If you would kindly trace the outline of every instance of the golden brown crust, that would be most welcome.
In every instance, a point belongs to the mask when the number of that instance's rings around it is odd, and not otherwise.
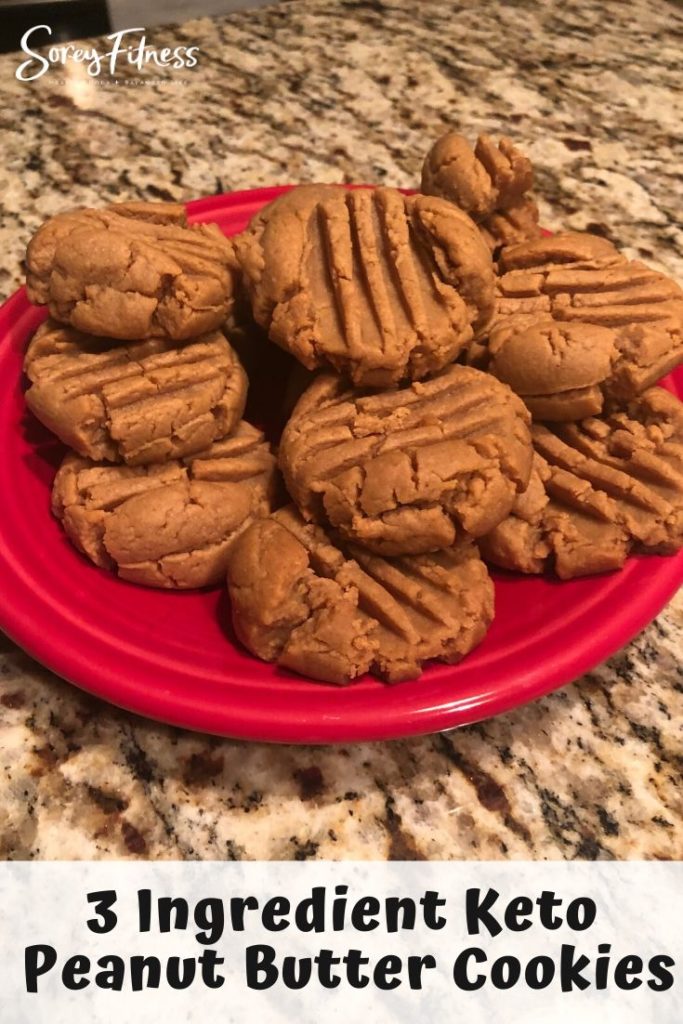
[[[41,422],[82,455],[98,460],[124,461],[131,465],[163,461],[195,452],[229,433],[242,416],[246,399],[247,381],[239,360],[221,332],[215,331],[183,346],[158,338],[127,345],[115,345],[109,339],[95,338],[48,320],[38,328],[26,352],[25,370],[32,384],[26,392],[27,404]]]
[[[419,676],[422,662],[431,658],[456,663],[483,638],[493,616],[493,586],[473,544],[463,542],[435,554],[385,560],[353,546],[345,548],[315,525],[305,522],[292,505],[251,526],[234,545],[229,558],[228,581],[234,626],[239,638],[256,656],[320,680],[344,684],[369,671],[391,682]]]
[[[390,188],[345,190],[339,187],[315,185],[296,188],[259,213],[245,233],[235,243],[257,322],[268,330],[271,339],[297,357],[308,369],[329,365],[364,386],[390,386],[405,378],[418,379],[440,369],[486,329],[492,313],[493,273],[491,258],[474,224],[466,215],[442,200],[424,196],[406,196]]]
[[[176,204],[126,203],[99,210],[86,209],[71,211],[52,218],[32,237],[27,249],[27,292],[32,302],[48,304],[52,317],[87,333],[127,340],[165,337],[182,341],[220,327],[231,311],[236,283],[237,267],[233,245],[214,225],[187,225],[183,208]]]
[[[348,390],[340,379],[332,375],[319,375],[304,393],[284,430],[280,448],[280,464],[290,493],[307,518],[322,517],[349,539],[385,556],[442,549],[464,534],[478,537],[507,515],[517,494],[526,487],[532,462],[527,410],[509,388],[477,370],[455,365],[428,381],[380,394]]]
[[[99,566],[114,570],[124,579],[149,586],[186,589],[216,584],[224,578],[230,544],[255,518],[271,512],[277,463],[259,431],[242,421],[234,434],[192,457],[151,466],[115,466],[94,462],[70,452],[57,473],[53,486],[52,507],[74,545]]]
[[[479,543],[485,559],[508,569],[539,574],[548,565],[563,579],[621,568],[631,550],[671,554],[683,545],[683,404],[662,388],[654,387],[629,403],[613,406],[599,418],[551,426],[535,424],[532,429],[535,452],[534,468],[528,490],[517,499],[512,514]]]

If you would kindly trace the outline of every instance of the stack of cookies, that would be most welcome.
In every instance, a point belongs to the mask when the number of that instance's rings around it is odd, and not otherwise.
[[[97,565],[116,571],[124,579],[156,587],[188,588],[216,584],[224,580],[230,544],[256,517],[271,512],[275,485],[275,460],[259,431],[241,419],[246,400],[247,378],[222,329],[233,305],[237,268],[232,244],[213,226],[188,227],[183,206],[131,202],[100,210],[79,210],[55,217],[37,232],[27,250],[27,290],[32,301],[48,306],[50,315],[31,340],[24,361],[29,383],[25,401],[37,417],[71,449],[58,471],[53,488],[53,510],[73,543]]]
[[[204,586],[227,576],[235,632],[254,655],[315,679],[345,684],[369,671],[389,682],[414,678],[429,659],[457,662],[482,640],[494,616],[493,586],[486,563],[523,573],[553,571],[562,579],[619,568],[631,551],[669,553],[683,545],[683,405],[654,383],[683,360],[683,292],[668,278],[623,256],[606,240],[571,232],[545,238],[539,228],[531,162],[508,141],[481,137],[475,146],[450,132],[426,155],[420,192],[409,196],[390,188],[296,187],[260,211],[242,234],[229,241],[211,226],[188,227],[181,208],[162,204],[128,204],[61,215],[41,228],[27,250],[29,295],[51,311],[27,350],[28,405],[72,449],[54,481],[53,508],[73,542],[96,562],[135,582],[164,587]],[[247,379],[224,334],[237,290],[250,318],[236,326],[253,357],[259,333],[289,353],[308,376],[282,431],[277,458],[289,499],[275,501],[275,458],[256,428],[242,421]],[[282,407],[292,386],[282,379]]]

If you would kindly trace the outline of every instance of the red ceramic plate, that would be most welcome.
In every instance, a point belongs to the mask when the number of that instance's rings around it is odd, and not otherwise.
[[[147,716],[200,731],[257,740],[292,742],[335,742],[394,738],[455,727],[497,714],[552,691],[588,670],[624,645],[659,612],[683,580],[683,556],[632,558],[620,573],[563,583],[549,579],[496,574],[496,620],[482,645],[458,666],[430,665],[419,680],[390,687],[368,677],[346,688],[315,684],[257,661],[236,644],[229,629],[225,592],[168,593],[136,587],[95,568],[72,548],[49,512],[50,485],[64,449],[28,414],[23,404],[22,356],[27,340],[45,313],[29,304],[22,289],[0,308],[0,371],[4,394],[0,409],[0,494],[1,627],[34,657],[74,684],[113,703]],[[228,235],[242,229],[256,210],[283,189],[265,189],[199,200],[188,207],[192,220],[214,220]],[[683,372],[666,383],[683,396]]]

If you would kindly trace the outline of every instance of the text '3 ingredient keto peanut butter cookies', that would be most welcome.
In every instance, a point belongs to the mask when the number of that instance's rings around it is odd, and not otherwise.
[[[405,379],[419,379],[440,369],[483,333],[491,319],[494,287],[491,257],[470,217],[443,200],[419,195],[407,196],[388,188],[346,190],[335,186],[300,186],[272,203],[254,218],[247,231],[235,241],[256,321],[268,330],[271,339],[297,357],[308,369],[330,365],[360,385],[386,387]]]
[[[524,396],[536,419],[573,420],[601,411],[605,398],[630,399],[652,385],[683,361],[683,292],[673,280],[639,262],[626,259],[609,241],[588,234],[568,233],[506,248],[501,255],[497,285],[496,313],[487,348],[475,346],[472,354],[476,361]]]
[[[276,462],[260,431],[242,421],[232,436],[183,461],[175,460],[159,465],[132,467],[96,463],[72,453],[66,456],[53,485],[52,508],[72,542],[98,566],[114,570],[124,579],[149,586],[168,588],[191,588],[217,584],[224,580],[230,544],[255,518],[271,512],[275,488]]]
[[[442,197],[466,212],[476,221],[484,238],[492,252],[500,246],[538,237],[540,233],[538,209],[533,199],[527,194],[533,184],[533,168],[528,158],[515,147],[509,139],[503,138],[496,144],[488,135],[480,135],[473,149],[465,137],[450,131],[438,139],[425,158],[422,173],[421,191],[425,194]]]
[[[25,371],[32,384],[26,392],[27,404],[41,422],[78,453],[97,460],[124,461],[132,465],[159,462],[196,452],[229,433],[240,419],[246,402],[247,380],[240,363],[222,333],[216,331],[181,346],[159,338],[126,345],[115,345],[108,339],[92,337],[49,320],[38,328],[26,351]]]
[[[339,377],[324,374],[315,379],[298,402],[281,438],[280,464],[290,494],[306,517],[327,522],[346,537],[382,555],[413,554],[445,548],[462,535],[478,537],[492,529],[510,510],[517,494],[527,487],[532,457],[528,413],[520,399],[494,378],[468,367],[453,365],[430,380],[383,393],[350,390]]]
[[[529,573],[541,573],[549,565],[562,579],[621,568],[629,552],[672,553],[683,545],[683,404],[664,389],[655,387],[623,406],[615,406],[601,417],[550,427],[536,423],[532,428],[535,456],[530,486],[516,501],[512,514],[479,543],[485,558],[502,567]]]
[[[228,581],[235,631],[247,648],[259,657],[314,678],[343,685],[369,671],[391,682],[419,677],[424,660],[435,658],[454,664],[482,640],[493,617],[493,585],[474,544],[464,541],[434,554],[391,559],[381,558],[355,546],[343,547],[314,524],[306,524],[292,505],[252,525],[235,541],[228,560]]]
[[[90,334],[129,340],[161,337],[182,341],[221,327],[233,305],[237,268],[233,245],[214,224],[187,225],[183,206],[172,204],[131,203],[110,206],[102,210],[84,209],[61,214],[46,222],[31,239],[27,251],[27,292],[32,302],[48,305],[53,318]]]

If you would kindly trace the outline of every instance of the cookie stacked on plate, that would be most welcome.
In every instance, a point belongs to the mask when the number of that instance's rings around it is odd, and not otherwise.
[[[453,362],[485,337],[494,312],[495,280],[490,250],[476,224],[463,210],[441,197],[406,195],[389,188],[345,189],[333,186],[300,186],[263,209],[235,243],[255,319],[271,338],[316,374],[296,405],[282,433],[278,460],[293,504],[246,530],[231,552],[228,575],[235,629],[245,644],[259,656],[318,678],[344,683],[369,670],[389,681],[414,678],[427,658],[456,662],[483,638],[493,616],[493,586],[475,543],[508,516],[529,482],[532,462],[529,412],[509,387],[487,373]]]
[[[66,214],[47,222],[28,246],[28,294],[51,311],[27,350],[28,405],[72,449],[54,481],[53,508],[72,540],[96,562],[135,582],[158,586],[200,586],[227,577],[235,632],[254,655],[314,678],[344,684],[369,671],[389,682],[417,677],[427,659],[457,662],[482,640],[493,618],[493,585],[485,563],[531,574],[553,569],[561,579],[619,568],[631,551],[671,552],[683,545],[683,406],[654,383],[683,360],[683,294],[672,280],[624,256],[605,240],[573,232],[544,238],[538,226],[531,161],[508,141],[481,137],[475,146],[451,132],[427,153],[419,194],[378,187],[298,186],[261,210],[243,233],[228,241],[212,226],[187,227],[182,209],[168,204],[130,204]],[[246,375],[223,333],[238,288],[246,315],[237,326],[251,366],[265,332],[259,359],[272,361],[276,343],[301,366],[281,384],[281,411],[288,413],[277,454],[288,497],[274,499],[275,460],[258,430],[243,421]]]
[[[53,490],[53,509],[74,544],[100,566],[114,570],[125,579],[152,586],[183,588],[219,583],[225,575],[229,546],[256,516],[270,512],[275,484],[275,460],[259,431],[242,420],[248,380],[222,329],[234,301],[236,265],[232,243],[212,226],[188,226],[183,206],[132,202],[99,210],[78,210],[52,218],[35,234],[27,250],[27,291],[33,302],[47,305],[50,315],[31,339],[25,358],[28,406],[71,450],[58,471]]]
[[[494,316],[485,337],[470,346],[465,360],[500,379],[522,398],[533,417],[534,462],[530,485],[515,501],[512,513],[482,538],[480,547],[488,562],[513,570],[537,574],[550,567],[562,579],[620,568],[631,551],[671,554],[683,545],[683,406],[673,395],[653,385],[683,361],[683,292],[674,281],[640,262],[628,259],[608,240],[574,231],[541,238],[536,216],[520,215],[523,206],[528,212],[531,164],[505,139],[496,147],[484,136],[473,151],[461,137],[450,134],[437,142],[424,162],[423,189],[446,196],[469,210],[490,242],[496,269]],[[509,212],[515,210],[516,231],[510,230]]]
[[[530,160],[505,137],[496,144],[490,136],[481,135],[473,148],[465,137],[451,131],[438,139],[425,158],[422,171],[421,191],[428,195],[441,196],[468,213],[475,222],[492,252],[505,245],[540,237],[539,216],[538,208],[530,193],[533,183],[533,169]]]

